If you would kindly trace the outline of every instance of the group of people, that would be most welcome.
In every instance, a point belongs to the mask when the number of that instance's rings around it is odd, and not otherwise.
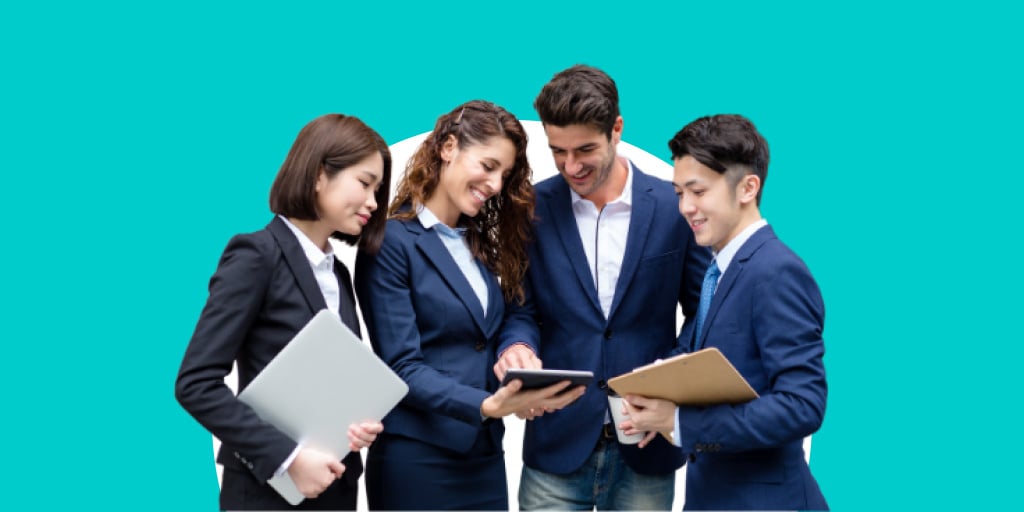
[[[389,204],[391,157],[385,140],[355,117],[335,114],[317,118],[301,130],[271,187],[270,208],[276,215],[264,230],[231,238],[209,283],[209,296],[181,364],[175,391],[180,404],[223,443],[217,459],[224,467],[220,500],[221,509],[356,509],[357,480],[364,470],[359,451],[368,447],[365,472],[368,507],[373,510],[508,509],[502,418],[514,414],[526,421],[518,502],[522,510],[569,509],[669,510],[673,502],[675,471],[687,463],[685,509],[824,509],[828,507],[805,461],[801,440],[822,425],[827,392],[823,362],[823,301],[805,263],[778,240],[758,211],[769,160],[767,143],[748,119],[737,115],[705,116],[686,125],[669,142],[675,169],[672,184],[648,175],[616,151],[624,129],[615,82],[600,69],[578,64],[555,75],[534,100],[559,174],[533,185],[526,155],[527,135],[519,120],[503,108],[487,101],[472,100],[441,116],[409,162]],[[327,307],[358,335],[357,298],[374,352],[409,385],[409,394],[380,422],[355,423],[347,429],[352,453],[341,460],[289,438],[236,398],[223,380],[235,363],[242,390],[317,312]],[[745,404],[688,407],[649,397],[624,396],[626,420],[615,425],[609,411],[606,380],[664,357],[717,346],[760,396]],[[596,378],[586,387],[563,382],[539,389],[523,389],[520,380],[500,384],[509,368],[590,370]],[[265,482],[286,472],[307,499],[293,508]],[[333,256],[331,237],[359,246],[353,275]],[[638,445],[620,444],[615,432],[647,433]],[[687,320],[677,332],[675,316],[680,305]]]

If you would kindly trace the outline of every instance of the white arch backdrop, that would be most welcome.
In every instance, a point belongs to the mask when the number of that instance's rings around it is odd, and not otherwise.
[[[510,510],[518,510],[517,495],[522,464],[521,456],[524,422],[512,416],[506,419],[506,433],[504,441],[506,466],[508,475]],[[539,121],[521,121],[529,136],[527,155],[533,171],[534,183],[557,174],[542,125]],[[629,158],[644,172],[671,182],[673,170],[671,166],[647,152],[622,140],[618,147],[619,154]],[[390,146],[393,162],[392,193],[400,178],[406,163],[429,132],[425,132],[394,144]],[[676,474],[676,493],[672,510],[681,510],[683,505],[685,477],[685,466]],[[335,243],[337,257],[346,264],[350,270],[354,269],[355,251],[352,247]],[[360,478],[359,510],[367,510],[364,484]],[[232,390],[237,390],[237,377],[233,371],[226,379]],[[804,440],[805,455],[810,460],[811,436]],[[219,440],[213,437],[214,457],[219,447]],[[680,310],[677,314],[677,324],[682,325],[683,316]],[[218,482],[222,474],[222,467],[217,465]],[[366,333],[365,324],[361,332]]]

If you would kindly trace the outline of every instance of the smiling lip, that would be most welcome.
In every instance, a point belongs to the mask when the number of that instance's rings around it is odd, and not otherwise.
[[[488,197],[487,195],[483,193],[478,190],[471,188],[470,191],[471,195],[481,204],[485,203]]]
[[[690,225],[692,230],[695,231],[699,230],[705,223],[706,225],[706,218],[705,220],[701,220],[691,221]]]
[[[368,215],[360,214],[356,214],[359,218],[362,225],[367,225],[370,218],[370,216]]]

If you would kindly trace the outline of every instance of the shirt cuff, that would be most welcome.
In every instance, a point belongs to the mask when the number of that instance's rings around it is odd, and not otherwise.
[[[679,416],[679,409],[677,406],[673,415],[674,417],[673,439],[672,440],[673,444],[679,447],[682,447],[682,443],[680,427]]]
[[[298,444],[293,451],[285,460],[273,475],[274,477],[278,477],[286,473],[291,464],[297,456],[299,452],[303,447],[301,444]]]

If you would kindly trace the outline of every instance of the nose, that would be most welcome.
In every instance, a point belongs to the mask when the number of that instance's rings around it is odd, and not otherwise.
[[[503,177],[502,173],[498,172],[494,172],[489,175],[487,180],[487,184],[490,189],[491,194],[496,194],[500,192],[502,188],[503,184]]]
[[[367,199],[365,204],[371,213],[377,209],[378,205],[376,199],[376,193],[373,191],[369,191]]]
[[[564,168],[567,173],[574,174],[580,170],[582,166],[581,162],[572,155],[572,153],[568,153],[565,160]]]
[[[696,208],[692,201],[688,199],[688,194],[681,194],[679,198],[679,211],[684,217],[688,217],[696,212]]]

